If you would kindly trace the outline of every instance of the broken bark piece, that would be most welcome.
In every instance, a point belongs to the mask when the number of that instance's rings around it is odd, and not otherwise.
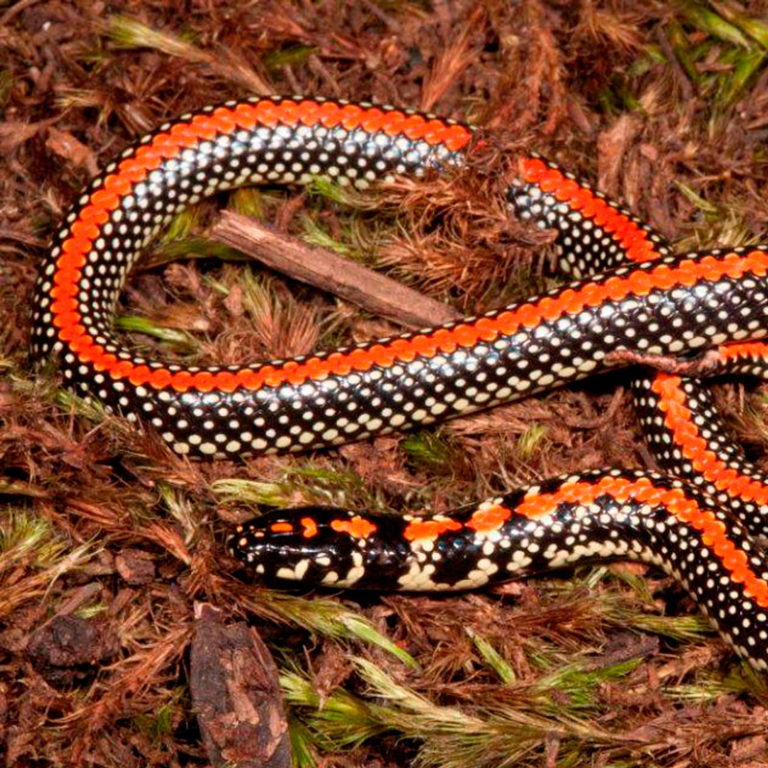
[[[224,623],[221,612],[207,604],[196,604],[195,609],[195,629],[190,658],[190,685],[193,704],[209,759],[213,766],[230,766],[238,768],[289,768],[291,764],[290,744],[276,666],[268,650],[255,631],[244,622]]]
[[[142,550],[125,548],[115,558],[115,566],[118,573],[127,584],[134,586],[141,586],[151,583],[156,577],[156,570],[150,554]]]
[[[53,667],[73,667],[83,665],[93,665],[114,655],[118,647],[117,638],[92,622],[73,616],[60,615],[53,618],[43,626],[33,632],[27,647],[27,654],[36,662]]]
[[[103,624],[67,615],[58,615],[32,633],[26,648],[27,655],[38,671],[50,684],[55,686],[75,684],[90,679],[98,670],[99,664],[115,656],[119,648],[118,637]]]
[[[415,330],[458,320],[462,315],[451,308],[375,271],[325,249],[307,245],[294,238],[281,233],[249,217],[225,210],[209,232],[210,238],[235,248],[260,261],[275,270],[351,302],[374,314]]]

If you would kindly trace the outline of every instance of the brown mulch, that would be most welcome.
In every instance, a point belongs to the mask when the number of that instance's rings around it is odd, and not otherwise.
[[[0,390],[0,762],[16,766],[201,766],[242,759],[244,747],[226,728],[227,718],[190,669],[196,653],[209,653],[211,679],[270,733],[245,759],[283,764],[287,747],[272,673],[250,689],[242,679],[248,670],[270,669],[267,647],[282,672],[302,670],[323,703],[339,686],[364,700],[368,692],[348,661],[353,651],[430,700],[479,715],[492,707],[525,709],[542,696],[536,687],[556,656],[563,671],[587,660],[595,670],[639,658],[627,677],[595,685],[588,714],[595,726],[632,739],[589,746],[589,765],[757,767],[767,765],[765,690],[742,677],[734,657],[716,637],[685,641],[621,626],[620,616],[652,613],[643,583],[670,617],[695,613],[695,606],[670,582],[651,570],[621,565],[609,571],[513,584],[488,594],[443,598],[330,596],[339,605],[354,608],[420,662],[418,672],[375,648],[287,621],[221,552],[227,529],[249,514],[249,505],[220,493],[221,480],[254,480],[293,505],[330,499],[390,508],[442,510],[554,474],[606,466],[645,467],[648,460],[620,373],[454,422],[417,438],[394,437],[305,456],[193,465],[169,454],[154,436],[60,398],[55,368],[34,368],[28,350],[33,283],[47,243],[64,213],[99,167],[164,120],[209,103],[255,94],[304,93],[416,107],[481,125],[486,144],[461,173],[419,184],[402,181],[375,200],[376,210],[354,209],[281,189],[241,199],[292,236],[308,231],[307,220],[410,287],[467,314],[489,309],[552,285],[550,236],[508,219],[497,195],[500,168],[522,147],[535,149],[592,181],[685,249],[759,238],[768,226],[768,71],[760,61],[749,74],[738,67],[740,53],[765,51],[755,39],[743,43],[707,19],[768,19],[766,2],[632,2],[628,0],[466,0],[425,2],[316,0],[87,2],[24,0],[0,6]],[[202,257],[189,238],[190,258],[141,270],[129,278],[119,311],[190,335],[173,344],[133,333],[128,341],[151,354],[229,364],[366,339],[398,329],[309,288],[253,268],[265,291],[257,308],[243,298],[242,266]],[[383,730],[345,749],[310,738],[310,751],[320,766],[407,766],[419,755],[419,741]],[[718,387],[718,402],[760,461],[761,401],[732,382]],[[553,732],[532,748],[526,765],[563,766],[576,747]],[[130,45],[114,30],[119,15],[173,36],[180,44]],[[487,639],[514,674],[515,683],[501,683],[477,651],[476,636]],[[195,235],[201,235],[227,196],[199,206]],[[204,628],[194,610],[205,602],[224,612]],[[293,708],[288,725],[305,736],[302,708]],[[550,708],[573,711],[574,699],[564,692]]]

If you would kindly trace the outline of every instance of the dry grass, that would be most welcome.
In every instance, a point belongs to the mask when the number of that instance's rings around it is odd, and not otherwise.
[[[447,598],[303,596],[266,592],[240,581],[221,552],[226,528],[261,504],[333,503],[378,509],[447,508],[550,474],[607,465],[640,466],[645,456],[620,374],[420,433],[311,455],[203,465],[173,457],[153,438],[59,392],[55,370],[36,371],[28,360],[29,304],[37,265],[58,220],[97,167],[165,118],[232,96],[300,92],[418,106],[484,126],[485,144],[462,173],[416,185],[405,181],[364,200],[326,188],[311,196],[272,190],[235,194],[237,208],[258,212],[294,233],[381,268],[465,312],[486,309],[545,287],[548,237],[507,220],[499,195],[508,161],[520,147],[535,148],[599,183],[685,249],[753,240],[768,228],[766,129],[768,33],[765,2],[476,1],[440,2],[231,2],[90,4],[24,0],[0,10],[0,175],[0,306],[5,319],[0,337],[0,759],[10,766],[208,765],[189,698],[187,658],[195,600],[209,601],[257,624],[280,666],[297,766],[628,766],[754,768],[768,764],[765,682],[738,664],[675,586],[644,568],[619,565],[507,586],[492,593]],[[187,214],[129,285],[120,310],[132,345],[184,361],[239,362],[373,337],[393,327],[277,277],[209,257],[234,256],[204,240],[204,226],[222,199]],[[51,629],[64,619],[87,640],[79,657],[52,657]],[[750,442],[765,440],[761,401],[751,400],[752,409],[737,425]],[[719,396],[729,414],[743,413],[740,393],[730,386]]]

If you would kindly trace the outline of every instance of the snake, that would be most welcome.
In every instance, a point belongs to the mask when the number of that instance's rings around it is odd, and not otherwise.
[[[768,331],[768,248],[759,246],[676,254],[662,236],[618,204],[535,153],[516,159],[505,181],[505,201],[512,214],[555,233],[560,268],[571,280],[539,296],[456,322],[342,348],[252,365],[193,367],[143,358],[119,340],[112,326],[124,281],[144,248],[183,209],[212,194],[250,184],[302,185],[320,177],[360,190],[402,174],[416,178],[461,167],[477,142],[478,130],[463,123],[400,108],[307,97],[256,97],[212,106],[167,123],[125,150],[79,197],[55,234],[35,287],[31,343],[35,358],[58,361],[65,386],[81,397],[155,431],[177,455],[194,459],[239,459],[271,452],[314,450],[416,428],[522,398],[627,364],[627,358],[700,360],[707,373],[764,374]],[[620,559],[652,563],[674,578],[691,596],[737,653],[758,669],[768,669],[768,577],[762,545],[768,517],[768,482],[729,434],[710,397],[695,377],[671,370],[636,374],[632,384],[643,430],[659,471],[611,469],[554,478],[442,514],[394,514],[326,507],[277,508],[238,526],[228,539],[227,549],[264,582],[375,590],[446,591],[476,588],[585,561]]]

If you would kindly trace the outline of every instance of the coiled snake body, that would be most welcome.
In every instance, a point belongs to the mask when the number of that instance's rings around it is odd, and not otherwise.
[[[468,126],[393,108],[301,98],[231,102],[169,123],[128,150],[84,193],[63,225],[42,268],[36,294],[32,347],[40,358],[58,354],[66,384],[81,396],[97,398],[132,421],[146,421],[180,455],[215,458],[318,448],[447,419],[547,389],[620,364],[621,353],[673,357],[707,350],[707,370],[762,374],[768,318],[768,251],[763,247],[674,255],[658,235],[612,202],[537,157],[521,158],[507,192],[509,205],[520,216],[557,230],[562,269],[578,279],[567,286],[476,318],[344,349],[246,367],[188,368],[142,359],[123,347],[112,332],[112,317],[124,280],[145,244],[183,208],[214,192],[251,183],[301,183],[321,175],[360,187],[397,174],[419,175],[460,163],[474,136]],[[617,557],[655,563],[682,583],[737,651],[759,668],[768,668],[768,573],[759,547],[768,510],[768,486],[726,434],[706,394],[693,379],[663,373],[638,378],[634,387],[648,441],[665,475],[615,470],[554,479],[446,515],[397,517],[323,508],[275,511],[239,528],[228,543],[234,554],[268,580],[301,581],[348,587],[419,590],[464,589],[587,559]]]

